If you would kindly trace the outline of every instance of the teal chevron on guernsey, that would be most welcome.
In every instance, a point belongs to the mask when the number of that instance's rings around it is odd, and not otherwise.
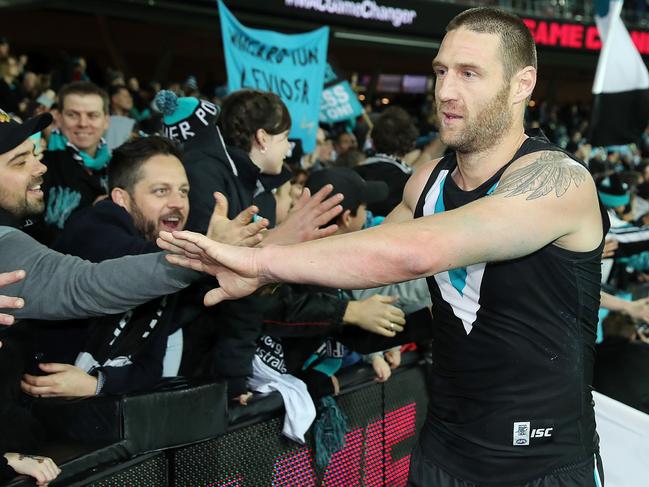
[[[463,268],[452,269],[447,272],[452,286],[456,289],[460,296],[464,297],[464,289],[466,285],[467,273],[466,268],[462,267]],[[445,211],[445,208],[443,194],[443,188],[448,174],[445,174],[441,179],[439,184],[440,190],[435,203],[435,214],[440,213]]]
[[[480,308],[480,293],[482,281],[486,266],[485,262],[438,273],[434,277],[443,298],[450,306],[454,315],[461,321],[467,335],[470,333],[477,318],[477,313]],[[444,187],[449,171],[445,169],[440,171],[434,183],[426,195],[423,212],[424,215],[437,214],[446,211],[443,196]]]

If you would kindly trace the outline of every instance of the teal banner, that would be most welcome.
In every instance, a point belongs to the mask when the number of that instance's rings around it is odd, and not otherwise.
[[[315,146],[327,58],[329,27],[324,27],[307,33],[289,35],[271,31],[248,28],[241,24],[226,7],[222,1],[218,0],[218,4],[228,81],[228,88],[230,92],[245,88],[249,88],[274,92],[284,101],[291,115],[292,125],[289,138],[301,139],[304,152],[313,152]]]
[[[320,109],[320,123],[331,124],[345,120],[354,119],[363,113],[363,108],[358,100],[357,96],[347,81],[342,81],[323,90],[322,97],[322,103]]]

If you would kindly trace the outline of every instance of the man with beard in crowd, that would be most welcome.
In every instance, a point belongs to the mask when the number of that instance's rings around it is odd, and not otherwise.
[[[114,201],[105,201],[78,214],[80,223],[86,220],[90,226],[67,249],[96,262],[123,255],[127,257],[94,264],[74,256],[60,254],[39,244],[18,229],[30,225],[29,219],[44,211],[42,184],[47,168],[40,161],[38,133],[50,125],[53,116],[46,113],[19,125],[0,109],[0,284],[3,294],[0,298],[0,325],[11,325],[15,319],[63,320],[122,313],[141,304],[183,289],[198,278],[198,273],[182,271],[166,262],[163,255],[151,242],[159,229],[182,229],[189,210],[186,196],[188,185],[178,150],[169,142],[160,138],[143,139],[118,154],[111,185]],[[12,477],[16,472],[34,476],[40,485],[55,478],[60,471],[50,459],[14,453],[37,450],[38,428],[25,410],[17,406],[22,365],[19,338],[17,325],[0,333],[0,363],[4,372],[0,386],[1,424],[0,453],[11,452],[0,458],[0,481]],[[36,395],[69,395],[92,394],[97,391],[110,392],[110,387],[141,387],[142,381],[132,381],[126,374],[128,367],[106,371],[102,380],[109,383],[104,390],[99,386],[99,372],[93,376],[66,364],[50,364],[42,369],[53,374],[41,380],[55,378],[56,384],[34,383],[34,376],[23,382],[23,390]],[[226,219],[227,206],[215,209],[210,224],[209,236],[236,244],[255,244],[259,242],[258,233],[265,225],[263,221],[247,224],[256,210],[248,208],[233,220]],[[129,350],[133,340],[116,344],[122,348],[108,351]],[[103,348],[102,357],[110,358]]]
[[[54,319],[69,319],[123,312],[137,305],[184,288],[196,279],[196,273],[180,273],[165,261],[161,253],[138,257],[128,257],[95,265],[75,257],[62,255],[39,244],[18,229],[30,223],[28,218],[40,214],[44,208],[42,185],[46,168],[40,161],[38,133],[50,125],[52,118],[50,114],[43,114],[21,125],[0,109],[0,284],[4,286],[0,298],[0,324],[9,325],[17,318]],[[18,473],[30,475],[42,485],[56,477],[61,470],[48,458],[17,453],[37,451],[38,427],[26,411],[17,405],[22,364],[18,341],[2,332],[0,346],[0,363],[3,373],[0,388],[1,419],[0,458],[0,482]]]
[[[35,396],[82,396],[103,393],[125,393],[152,387],[161,377],[177,375],[182,349],[182,325],[178,293],[144,304],[122,316],[94,319],[90,327],[70,323],[70,333],[63,333],[60,327],[47,326],[38,333],[38,341],[52,352],[45,355],[63,357],[76,365],[51,361],[38,366],[49,376],[24,375],[22,391]],[[189,213],[189,185],[179,146],[160,135],[128,141],[115,151],[108,172],[110,198],[75,214],[53,246],[55,250],[96,262],[119,257],[160,251],[154,241],[161,230],[171,231],[184,229]],[[252,215],[251,209],[247,209],[227,226],[218,228],[213,224],[208,231],[210,237],[219,240],[227,239],[236,244],[257,244],[257,238],[248,238],[249,232],[255,234],[265,226],[260,221],[246,226]],[[217,208],[211,220],[225,221],[224,208]],[[79,354],[79,339],[87,340]],[[244,237],[240,242],[233,241],[238,234]],[[66,351],[73,354],[66,357]]]
[[[63,396],[87,396],[101,393],[118,394],[151,388],[163,374],[163,362],[168,342],[183,338],[173,317],[177,307],[177,294],[162,297],[117,316],[69,322],[55,326],[48,322],[33,323],[30,328],[33,353],[47,358],[42,363],[30,365],[28,369],[40,369],[42,375],[25,374],[21,385],[23,392],[36,397]],[[172,142],[162,137],[154,136],[127,142],[114,152],[114,161],[108,169],[110,198],[75,213],[53,246],[55,250],[94,262],[130,255],[158,252],[155,239],[160,230],[178,230],[184,228],[189,212],[189,185],[181,159],[180,149]],[[167,375],[176,375],[182,347],[169,347],[175,356],[169,358],[175,365]]]
[[[433,362],[429,379],[431,392],[428,417],[411,460],[409,486],[465,487],[480,486],[602,486],[602,475],[591,391],[599,293],[600,258],[609,221],[598,203],[595,185],[585,167],[541,136],[524,133],[524,112],[536,82],[536,48],[529,30],[517,16],[491,7],[466,10],[451,21],[433,64],[441,140],[454,152],[423,165],[406,184],[403,201],[380,227],[296,245],[249,250],[220,244],[192,232],[163,233],[159,245],[180,254],[168,258],[173,262],[216,275],[221,286],[204,297],[207,305],[244,295],[267,283],[284,281],[354,289],[427,277],[433,305]]]
[[[114,152],[114,163],[108,169],[109,198],[79,212],[71,218],[69,224],[53,246],[55,250],[76,255],[94,262],[125,255],[153,252],[159,251],[154,241],[160,230],[174,231],[184,228],[189,212],[189,184],[181,159],[180,148],[174,143],[160,136],[153,136],[127,142]]]
[[[19,319],[69,319],[123,312],[139,304],[184,288],[197,279],[198,274],[182,272],[167,264],[162,253],[120,259],[95,265],[77,258],[60,254],[40,245],[20,230],[30,225],[30,219],[44,210],[42,183],[47,169],[40,161],[42,155],[38,153],[39,141],[32,138],[52,122],[51,114],[43,114],[22,124],[16,122],[0,109],[0,273],[21,269],[21,279],[6,285],[2,294],[21,297],[20,308],[5,312]],[[10,324],[12,319],[0,317],[3,324]]]

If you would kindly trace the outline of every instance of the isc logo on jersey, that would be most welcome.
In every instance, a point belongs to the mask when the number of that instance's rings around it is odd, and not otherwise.
[[[525,446],[530,444],[530,439],[537,438],[552,438],[553,427],[530,429],[530,422],[515,422],[513,430],[513,446]]]
[[[530,436],[532,438],[551,437],[552,435],[553,428],[536,428],[538,429],[533,429]]]

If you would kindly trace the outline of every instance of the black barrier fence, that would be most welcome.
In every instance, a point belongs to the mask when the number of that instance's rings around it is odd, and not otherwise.
[[[51,486],[82,487],[239,487],[286,486],[299,487],[364,485],[369,486],[404,486],[407,479],[410,455],[425,417],[427,397],[424,367],[417,363],[395,370],[392,377],[385,385],[371,381],[372,373],[368,366],[359,372],[336,400],[348,418],[348,430],[344,449],[333,455],[326,469],[317,469],[314,457],[314,438],[309,432],[305,446],[286,439],[281,433],[285,411],[277,394],[259,401],[250,408],[241,408],[233,414],[227,431],[211,439],[186,446],[166,448],[148,453],[127,453],[121,460],[111,460],[99,450],[85,452],[82,467],[74,464],[78,459],[62,463],[63,473]],[[30,480],[16,479],[10,487],[34,485]],[[173,428],[182,427],[183,422],[192,422],[190,413],[186,418],[177,418]],[[165,414],[152,408],[150,415]],[[120,451],[129,450],[121,442]],[[114,449],[115,443],[104,450]]]
[[[346,447],[333,455],[327,468],[322,472],[315,467],[313,437],[308,434],[306,446],[300,446],[284,438],[281,434],[283,418],[279,417],[235,430],[219,438],[171,452],[171,485],[175,487],[193,487],[199,485],[218,487],[279,486],[347,486],[352,485],[381,486],[385,485],[402,486],[406,483],[410,453],[425,415],[426,397],[423,373],[420,368],[413,368],[397,374],[385,384],[372,384],[342,395],[338,403],[348,418],[349,431],[346,436]]]

